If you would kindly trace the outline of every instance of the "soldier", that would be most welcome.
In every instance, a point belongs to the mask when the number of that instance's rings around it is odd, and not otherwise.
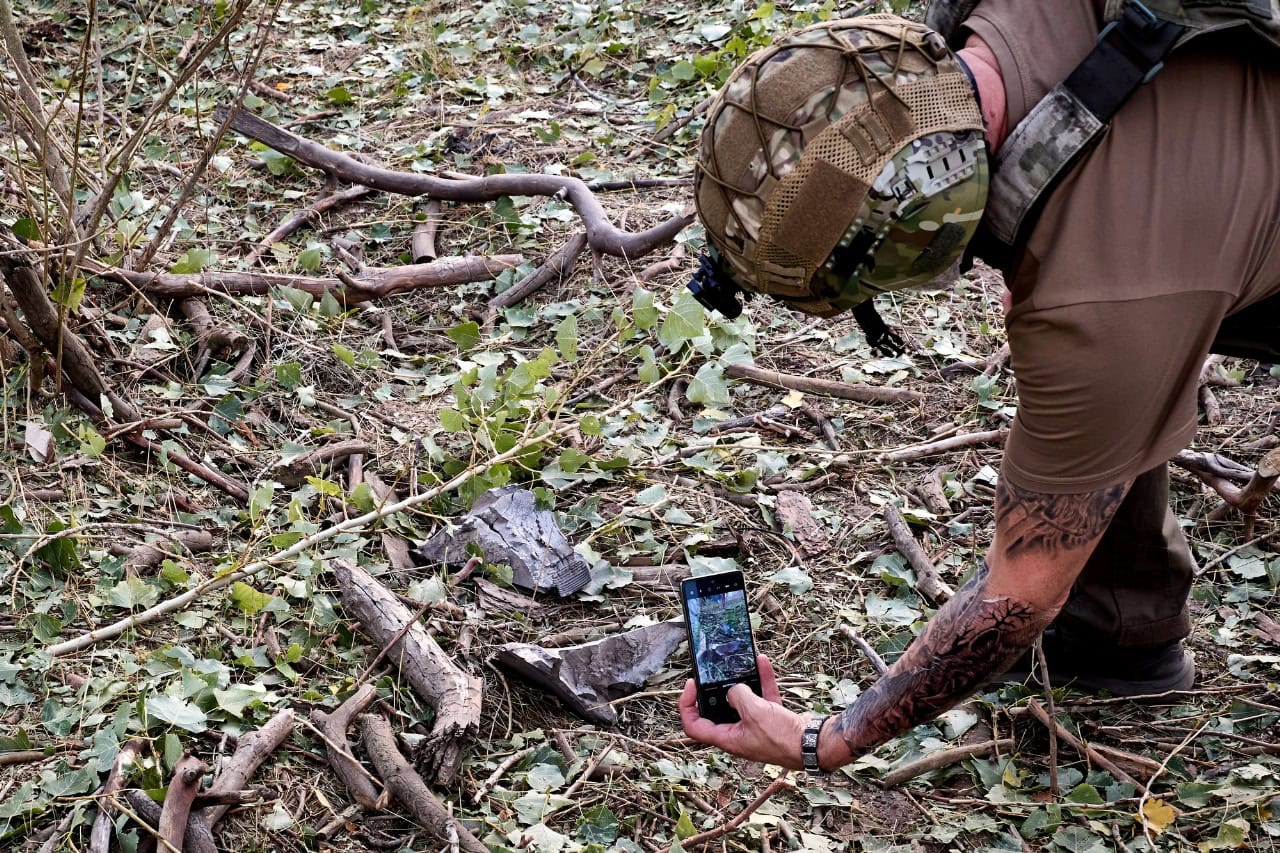
[[[742,756],[791,768],[830,770],[948,709],[1006,670],[1024,678],[1027,650],[1042,633],[1053,684],[1130,696],[1191,688],[1196,670],[1182,642],[1191,629],[1187,603],[1195,562],[1168,503],[1167,461],[1195,436],[1198,372],[1210,350],[1274,361],[1280,342],[1280,61],[1280,5],[1274,0],[1219,2],[1064,0],[1058,3],[934,0],[927,19],[946,34],[884,14],[820,24],[792,35],[751,58],[731,77],[707,117],[694,192],[711,251],[691,287],[704,303],[733,315],[737,290],[764,293],[820,317],[852,309],[874,347],[897,343],[871,307],[873,296],[933,280],[969,249],[1002,268],[1009,291],[1005,314],[1020,404],[1005,450],[995,501],[995,535],[985,560],[881,680],[838,716],[798,715],[781,706],[772,666],[760,656],[763,698],[739,684],[728,695],[743,722],[719,726],[699,716],[691,681],[679,701],[686,734]]]

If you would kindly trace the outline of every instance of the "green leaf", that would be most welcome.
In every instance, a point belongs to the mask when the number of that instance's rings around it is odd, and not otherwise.
[[[345,364],[350,367],[354,367],[356,362],[354,351],[340,344],[335,342],[332,346],[334,354]]]
[[[682,60],[673,65],[670,70],[670,74],[673,79],[680,81],[689,81],[694,79],[696,71],[692,63],[686,60]]]
[[[1070,826],[1056,832],[1052,837],[1054,843],[1069,853],[1110,853],[1111,848],[1103,842],[1099,836],[1080,826]]]
[[[689,383],[685,396],[692,402],[699,403],[706,406],[717,407],[729,406],[730,400],[728,386],[724,377],[724,369],[719,363],[707,362],[702,365]]]
[[[579,422],[579,430],[585,435],[598,436],[602,435],[602,425],[601,421],[597,416],[591,415],[584,415]]]
[[[122,580],[112,587],[109,593],[109,600],[114,606],[125,609],[145,608],[156,602],[159,598],[160,590],[139,577],[131,577]]]
[[[13,233],[24,240],[31,240],[42,241],[43,239],[37,223],[33,218],[27,217],[23,217],[14,222],[12,229]]]
[[[148,716],[169,724],[197,733],[204,731],[206,727],[206,717],[203,711],[190,702],[163,695],[147,696],[144,707]]]
[[[274,365],[274,373],[277,383],[287,390],[292,390],[296,388],[300,385],[302,380],[300,363],[295,361],[286,363],[278,364]]]
[[[181,740],[174,732],[167,732],[163,739],[163,756],[165,764],[168,768],[173,768],[182,757],[184,752]]]
[[[555,337],[556,345],[562,360],[568,363],[575,361],[577,357],[578,331],[578,321],[575,314],[569,314],[557,325]]]
[[[1250,831],[1250,825],[1246,820],[1239,818],[1224,821],[1219,827],[1217,835],[1210,840],[1200,842],[1198,846],[1202,853],[1209,851],[1227,849],[1236,849],[1244,846]]]
[[[75,277],[69,280],[65,279],[59,281],[53,289],[52,297],[55,302],[66,307],[70,311],[74,312],[78,307],[83,297],[86,287],[86,279],[79,277]]]
[[[652,328],[656,323],[659,315],[655,305],[654,294],[638,286],[633,293],[632,306],[632,318],[637,328],[644,330]]]
[[[813,587],[813,582],[809,575],[795,565],[775,572],[766,578],[770,582],[787,584],[791,592],[798,595],[806,593]]]
[[[469,320],[447,330],[446,335],[454,341],[460,351],[465,352],[475,347],[481,340],[479,325],[475,320]]]
[[[455,409],[448,408],[444,408],[439,411],[439,418],[443,429],[452,433],[464,432],[467,428],[467,422],[464,416]]]
[[[261,704],[266,696],[266,688],[261,685],[232,685],[225,689],[214,689],[213,694],[218,708],[236,717],[242,717],[245,709],[251,705]]]
[[[1192,808],[1202,808],[1208,805],[1214,794],[1219,790],[1220,786],[1212,784],[1196,782],[1185,782],[1177,785],[1177,797],[1179,802]]]
[[[241,611],[250,616],[254,615],[267,606],[274,599],[271,595],[260,592],[241,580],[233,584],[230,595],[232,601]]]
[[[171,268],[169,272],[181,274],[189,274],[202,272],[217,256],[213,251],[193,248],[183,254]]]
[[[325,93],[325,97],[332,103],[338,105],[342,105],[351,104],[354,100],[350,91],[343,86],[339,85],[331,88]]]
[[[637,369],[637,376],[641,381],[652,384],[660,380],[662,373],[657,363],[654,349],[650,345],[645,345],[640,348],[641,365]]]
[[[674,303],[664,319],[658,333],[659,341],[672,352],[678,352],[689,339],[701,336],[704,332],[705,310],[692,294],[687,291],[682,291],[677,296]]]
[[[320,269],[322,261],[322,254],[319,248],[309,248],[299,253],[295,260],[296,265],[303,271],[312,273],[316,272]]]
[[[603,804],[599,804],[585,811],[577,827],[577,834],[579,839],[586,844],[606,846],[614,843],[618,836],[619,823],[617,818],[611,810]]]
[[[53,642],[61,632],[63,625],[62,621],[50,615],[37,613],[32,617],[30,625],[33,637],[41,643],[48,644]]]
[[[697,831],[688,812],[682,808],[680,814],[675,826],[675,833],[678,838],[682,840],[686,839],[695,835]]]
[[[1082,783],[1074,788],[1066,795],[1065,799],[1069,802],[1084,804],[1099,805],[1105,802],[1094,785],[1086,783]]]

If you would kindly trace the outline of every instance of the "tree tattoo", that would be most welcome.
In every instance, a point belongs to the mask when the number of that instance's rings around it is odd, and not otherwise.
[[[1034,553],[1049,557],[1058,556],[1063,552],[1082,548],[1102,534],[1122,502],[1132,481],[1090,493],[1061,495],[1040,493],[1019,488],[1001,477],[997,483],[995,511],[1002,548],[1009,557]]]
[[[1056,614],[1006,596],[990,598],[986,592],[988,572],[985,562],[953,599],[940,609],[921,635],[882,679],[828,725],[827,731],[837,733],[856,757],[915,725],[928,720],[969,696],[990,674],[1004,671],[1021,653],[1028,649]]]

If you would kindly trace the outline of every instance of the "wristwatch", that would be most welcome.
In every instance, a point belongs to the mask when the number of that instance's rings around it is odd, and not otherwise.
[[[819,766],[818,759],[818,740],[822,726],[829,715],[820,715],[812,718],[808,721],[802,735],[801,747],[803,764],[804,769],[807,773],[816,774],[823,772]]]

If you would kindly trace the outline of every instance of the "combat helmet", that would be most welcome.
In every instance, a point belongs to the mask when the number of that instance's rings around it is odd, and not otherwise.
[[[704,305],[731,317],[740,313],[737,290],[770,295],[805,313],[826,317],[851,309],[867,330],[862,304],[879,323],[869,300],[877,294],[923,284],[944,273],[961,254],[980,221],[987,194],[988,170],[981,114],[968,73],[940,36],[924,26],[896,16],[878,14],[819,23],[794,32],[751,56],[732,74],[711,106],[702,136],[695,182],[695,202],[710,248],[689,287]]]

